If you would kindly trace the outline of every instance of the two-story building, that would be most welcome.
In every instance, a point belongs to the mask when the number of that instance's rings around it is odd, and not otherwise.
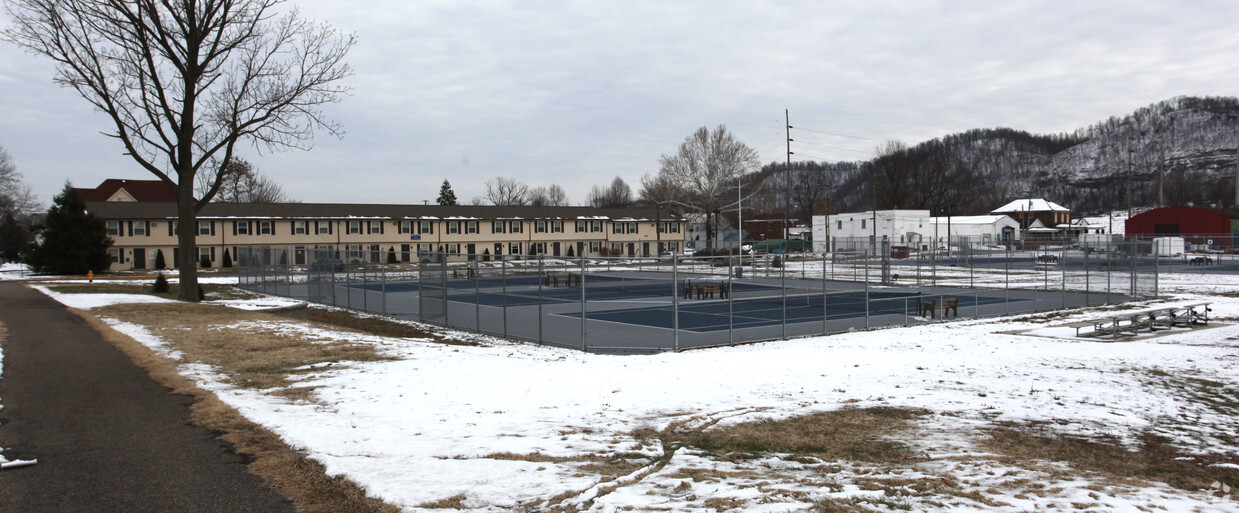
[[[451,260],[493,259],[538,256],[556,257],[603,256],[645,257],[682,249],[684,219],[664,209],[630,208],[325,204],[310,203],[250,204],[212,203],[199,213],[195,227],[197,260],[220,266],[226,250],[234,260],[238,246],[276,246],[292,248],[292,265],[306,265],[308,251],[330,247],[345,262],[385,262],[390,252],[400,262],[414,262],[418,253],[446,252]],[[126,195],[113,193],[110,201],[86,201],[88,211],[104,222],[112,242],[112,270],[152,269],[161,252],[168,267],[176,266],[179,257],[176,203],[164,201],[135,201]]]

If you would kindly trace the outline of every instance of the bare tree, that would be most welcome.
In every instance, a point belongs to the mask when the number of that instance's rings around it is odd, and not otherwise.
[[[11,215],[19,222],[28,224],[31,217],[39,208],[37,199],[31,188],[22,182],[23,177],[12,158],[3,147],[0,147],[0,217]]]
[[[248,161],[234,157],[223,169],[225,176],[215,198],[215,202],[228,203],[286,203],[290,201],[280,185],[262,174]],[[200,191],[207,189],[214,183],[215,177],[205,174],[201,174],[199,180]]]
[[[724,125],[720,125],[712,132],[706,127],[701,127],[682,142],[676,154],[660,156],[659,177],[650,185],[668,187],[676,192],[672,195],[665,195],[664,199],[706,215],[707,244],[711,244],[714,237],[710,216],[716,214],[719,206],[730,203],[728,191],[735,191],[738,177],[758,169],[760,164],[757,152],[737,139]]]
[[[631,187],[618,176],[613,179],[609,187],[595,186],[592,188],[587,201],[591,206],[599,208],[615,208],[628,207],[633,203],[633,199]]]
[[[527,196],[528,204],[534,206],[568,206],[568,198],[565,190],[556,183],[546,187],[535,187],[528,190]]]
[[[271,151],[294,148],[309,149],[316,129],[342,136],[342,126],[325,118],[321,109],[349,91],[341,82],[352,73],[344,58],[356,39],[302,19],[295,9],[281,16],[277,11],[281,0],[56,0],[4,0],[12,25],[4,31],[4,38],[32,52],[50,57],[57,65],[54,81],[74,90],[113,121],[113,130],[105,134],[118,140],[137,163],[170,186],[177,196],[178,233],[181,301],[197,301],[196,214],[213,199],[228,174],[223,172],[238,143],[250,143]],[[194,194],[195,178],[201,172],[213,172],[217,179],[197,199]]]
[[[529,187],[525,184],[518,181],[512,178],[502,177],[497,177],[486,182],[486,193],[485,197],[491,204],[501,206],[520,206],[528,204],[528,199]]]

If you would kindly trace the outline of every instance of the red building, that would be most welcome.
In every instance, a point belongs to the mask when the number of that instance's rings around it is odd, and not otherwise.
[[[1208,244],[1211,239],[1214,246],[1231,246],[1232,236],[1231,221],[1229,217],[1211,210],[1191,207],[1166,207],[1148,211],[1132,217],[1125,222],[1125,230],[1128,237],[1136,236],[1145,239],[1162,236],[1182,236],[1190,244]]]

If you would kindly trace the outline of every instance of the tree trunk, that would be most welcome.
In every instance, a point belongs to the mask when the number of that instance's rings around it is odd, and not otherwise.
[[[178,300],[189,302],[199,302],[197,272],[198,262],[196,246],[197,227],[192,185],[181,185],[179,192],[177,204],[178,224],[178,245],[180,249],[178,261],[179,271],[179,289]],[[193,184],[191,180],[182,184]]]

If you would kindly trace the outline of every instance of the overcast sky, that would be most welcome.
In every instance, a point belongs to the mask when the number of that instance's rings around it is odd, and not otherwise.
[[[637,190],[641,175],[657,173],[659,155],[671,153],[697,127],[724,124],[768,162],[786,159],[784,108],[790,112],[794,159],[845,161],[868,159],[884,140],[914,143],[973,128],[1009,127],[1037,133],[1066,132],[1179,95],[1239,96],[1239,1],[896,2],[744,1],[507,2],[390,0],[295,0],[305,16],[359,36],[351,56],[353,94],[328,110],[348,131],[342,139],[320,135],[313,150],[263,154],[246,147],[243,156],[303,202],[408,203],[434,202],[443,179],[449,180],[462,203],[484,194],[487,179],[511,176],[531,186],[563,185],[573,205],[583,202],[589,189],[619,176]],[[0,42],[0,94],[5,99],[0,141],[45,205],[67,180],[80,187],[93,187],[106,178],[153,179],[123,154],[119,143],[102,135],[108,121],[73,92],[53,85],[51,62]]]

